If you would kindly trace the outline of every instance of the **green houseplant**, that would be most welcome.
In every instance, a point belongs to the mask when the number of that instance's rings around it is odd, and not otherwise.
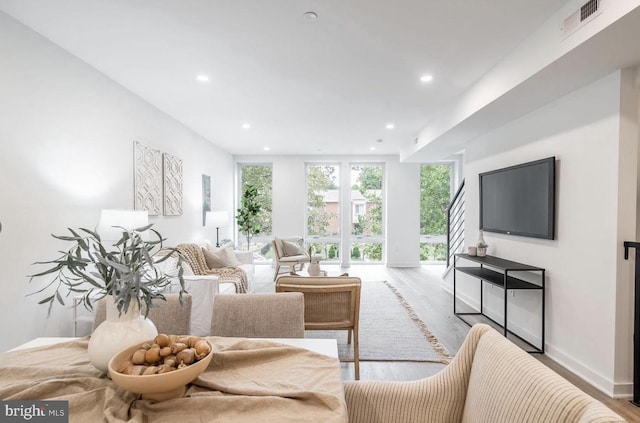
[[[71,235],[64,236],[52,235],[56,239],[71,243],[71,248],[59,252],[61,256],[53,260],[34,263],[38,265],[50,265],[47,269],[31,276],[30,282],[37,278],[49,276],[49,280],[44,287],[32,294],[47,292],[39,304],[49,304],[49,313],[54,302],[64,305],[64,296],[78,296],[86,308],[92,310],[95,302],[106,296],[106,320],[93,331],[88,347],[89,360],[98,369],[106,371],[110,359],[121,350],[133,344],[151,339],[158,334],[155,324],[146,318],[155,300],[166,300],[162,292],[171,282],[171,276],[160,272],[154,265],[166,260],[174,254],[178,259],[179,299],[185,292],[180,253],[173,249],[166,249],[154,259],[154,254],[161,250],[164,238],[148,225],[130,230],[121,227],[121,237],[112,245],[107,245],[96,231],[83,228],[68,229]],[[145,240],[142,234],[148,230],[155,239]]]
[[[174,253],[178,258],[178,278],[180,286],[180,296],[185,293],[181,264],[182,258],[175,249],[165,248],[166,253],[155,259],[154,254],[163,248],[163,237],[150,225],[130,230],[123,228],[121,236],[112,246],[106,245],[97,232],[84,228],[76,230],[69,228],[70,236],[52,235],[56,239],[72,243],[71,247],[55,260],[33,263],[37,265],[51,265],[48,269],[30,276],[30,283],[35,278],[54,274],[54,278],[34,294],[49,291],[53,288],[53,292],[41,300],[38,304],[49,304],[49,313],[54,302],[65,304],[61,291],[67,290],[66,296],[73,294],[80,295],[81,301],[89,311],[93,309],[93,302],[107,295],[112,296],[119,314],[125,313],[134,302],[147,317],[150,308],[155,300],[164,299],[162,292],[171,282],[170,276],[162,273],[153,265],[165,261]],[[148,230],[155,237],[151,240],[144,240],[142,234]]]
[[[250,242],[253,236],[259,233],[262,229],[261,216],[262,206],[258,200],[259,193],[257,188],[254,185],[248,184],[245,186],[241,200],[241,207],[237,211],[238,213],[236,217],[240,233],[245,234],[247,241],[247,250],[250,250]]]

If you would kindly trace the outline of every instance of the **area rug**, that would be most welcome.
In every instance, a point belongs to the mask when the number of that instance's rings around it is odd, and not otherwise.
[[[359,325],[360,331],[359,339],[360,353],[360,361],[400,361],[433,362],[448,364],[451,358],[449,354],[427,327],[419,318],[396,288],[386,281],[362,281]],[[353,361],[353,349],[351,344],[347,344],[347,330],[340,331],[306,331],[306,338],[337,338],[339,358],[343,361]]]

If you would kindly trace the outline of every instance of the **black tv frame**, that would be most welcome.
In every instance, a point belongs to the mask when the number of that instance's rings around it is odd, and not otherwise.
[[[555,184],[555,156],[542,159],[503,168],[481,173],[479,175],[479,202],[480,206],[479,213],[479,229],[484,231],[512,235],[551,240],[555,240]],[[536,234],[492,228],[488,228],[483,225],[483,208],[482,179],[484,176],[513,171],[520,168],[542,164],[543,163],[548,163],[548,199],[549,205],[547,219],[547,229],[546,234]]]

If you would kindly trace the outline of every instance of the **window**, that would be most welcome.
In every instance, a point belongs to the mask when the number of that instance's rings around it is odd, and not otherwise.
[[[382,250],[384,238],[383,233],[382,204],[383,166],[379,164],[351,164],[350,169],[350,193],[352,212],[350,259],[354,262],[382,262]]]
[[[238,247],[245,250],[249,249],[254,251],[254,260],[258,263],[263,262],[267,262],[273,259],[273,253],[271,249],[272,217],[272,168],[270,164],[239,164],[239,181],[240,179],[238,207],[242,206],[241,205],[242,194],[247,186],[251,185],[257,189],[258,195],[256,199],[261,208],[257,221],[260,232],[254,235],[248,241],[246,235],[239,230],[238,235]]]
[[[446,262],[447,208],[450,202],[451,194],[451,180],[452,166],[448,164],[440,164],[436,165],[421,165],[420,186],[421,190],[420,213],[420,261]]]
[[[326,164],[307,164],[306,180],[307,184],[306,237],[316,254],[321,254],[324,260],[339,260],[340,254],[340,188],[339,184],[340,178],[340,169],[338,165]]]

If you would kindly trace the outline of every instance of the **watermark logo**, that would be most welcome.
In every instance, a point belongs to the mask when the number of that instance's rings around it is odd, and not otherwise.
[[[69,406],[68,401],[46,401],[24,400],[13,400],[11,401],[0,401],[0,423],[28,422],[51,423],[69,423]]]

